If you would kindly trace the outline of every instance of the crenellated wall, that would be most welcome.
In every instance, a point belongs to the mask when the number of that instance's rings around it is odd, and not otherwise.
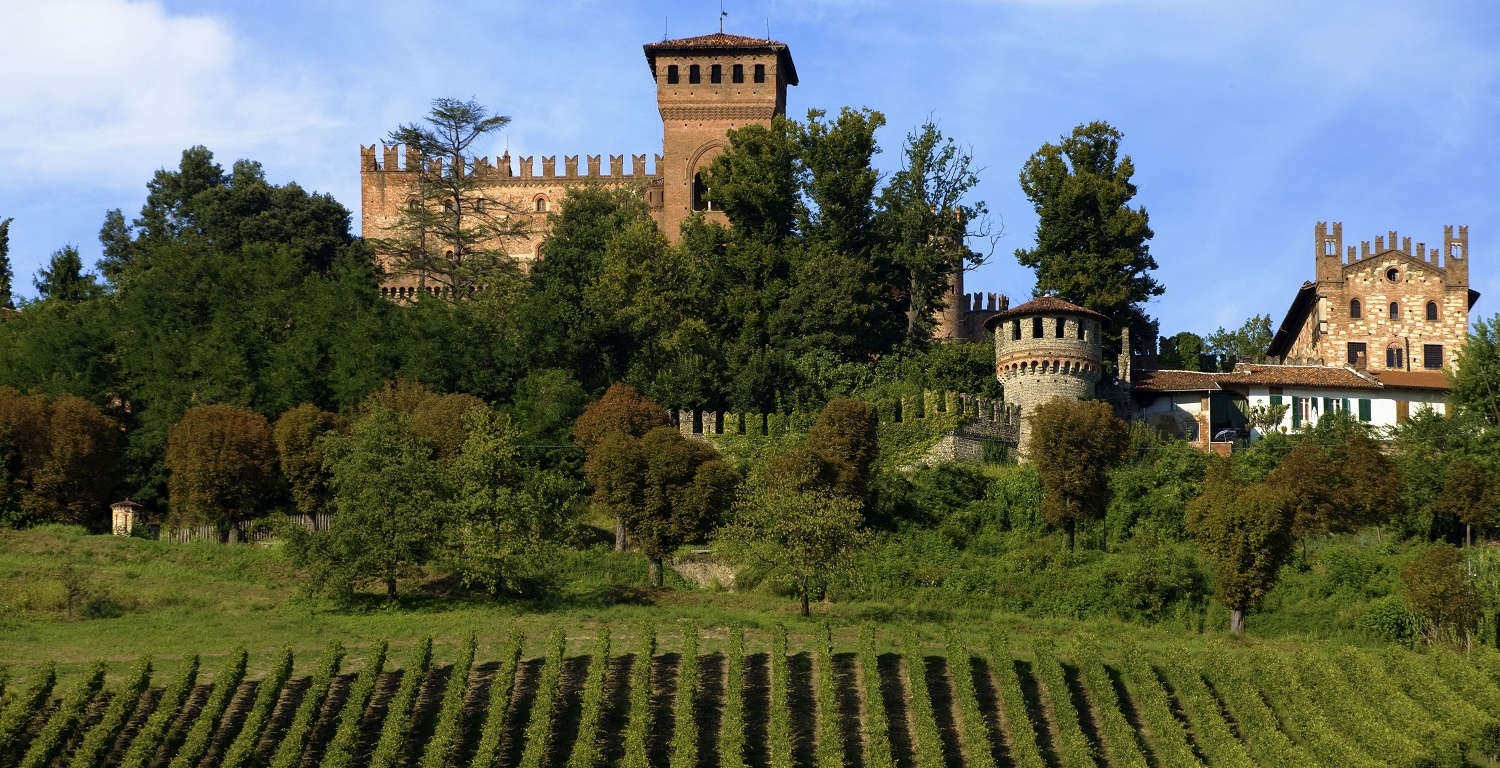
[[[1022,422],[1020,409],[1001,400],[957,392],[928,390],[920,397],[887,398],[870,401],[876,412],[878,434],[887,437],[904,425],[922,425],[940,422],[937,446],[921,446],[926,461],[955,460],[979,460],[984,442],[996,442],[1013,451],[1018,441]],[[723,437],[762,438],[768,439],[807,432],[817,419],[817,412],[755,413],[725,412],[683,408],[674,414],[681,434],[692,438],[712,441]]]

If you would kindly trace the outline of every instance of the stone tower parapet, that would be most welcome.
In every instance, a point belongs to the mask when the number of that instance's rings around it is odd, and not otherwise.
[[[1031,417],[1037,407],[1057,397],[1080,399],[1091,398],[1102,375],[1102,331],[1105,318],[1100,314],[1051,296],[1044,296],[992,316],[985,325],[995,334],[996,374],[1004,389],[1005,403],[1020,410],[1019,455],[1024,460],[1029,451],[1031,436]]]

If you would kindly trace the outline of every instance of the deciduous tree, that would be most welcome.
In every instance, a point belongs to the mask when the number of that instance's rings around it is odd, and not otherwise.
[[[631,540],[647,557],[651,565],[651,580],[656,587],[662,584],[662,564],[677,547],[688,541],[706,539],[730,503],[739,477],[710,445],[684,437],[673,427],[656,427],[639,441],[640,504],[624,508],[624,523]]]
[[[47,409],[47,449],[32,477],[32,501],[29,505],[41,516],[52,521],[86,526],[98,530],[104,527],[119,449],[121,433],[119,425],[91,402],[72,395],[64,395],[55,399]]]
[[[1267,349],[1273,338],[1271,319],[1269,315],[1260,314],[1250,317],[1238,329],[1228,330],[1221,327],[1207,337],[1207,352],[1215,358],[1219,371],[1230,371],[1238,362],[1255,363],[1265,362]]]
[[[834,490],[857,499],[863,499],[870,471],[878,452],[876,415],[873,408],[862,399],[841,398],[829,401],[808,433],[807,446],[829,465]]]
[[[1095,122],[1078,126],[1056,144],[1045,144],[1027,160],[1021,173],[1021,186],[1039,217],[1034,248],[1015,251],[1021,265],[1036,270],[1038,294],[1049,293],[1109,317],[1107,339],[1113,351],[1118,351],[1120,329],[1130,327],[1132,344],[1140,354],[1153,350],[1157,324],[1145,314],[1144,303],[1165,291],[1150,273],[1158,267],[1147,242],[1153,236],[1144,207],[1130,208],[1137,190],[1132,180],[1135,168],[1130,157],[1118,154],[1122,133],[1106,122]]]
[[[1286,491],[1291,501],[1292,533],[1304,542],[1308,537],[1336,532],[1351,532],[1361,527],[1378,524],[1391,518],[1401,503],[1402,484],[1397,469],[1374,439],[1355,422],[1336,413],[1325,413],[1317,428],[1303,437],[1265,481]]]
[[[1479,318],[1474,322],[1464,345],[1457,350],[1452,368],[1447,369],[1450,381],[1452,402],[1459,408],[1480,414],[1492,425],[1500,424],[1500,313],[1487,319]]]
[[[281,473],[287,480],[294,504],[299,511],[307,515],[316,515],[328,511],[330,504],[330,493],[322,439],[338,430],[345,424],[338,415],[325,411],[310,403],[305,403],[282,414],[276,421],[273,431]]]
[[[1465,544],[1472,544],[1472,529],[1477,526],[1483,529],[1495,525],[1500,507],[1500,480],[1482,464],[1472,458],[1462,457],[1449,462],[1443,473],[1442,487],[1433,503],[1434,513],[1456,518],[1465,524]]]
[[[863,518],[860,501],[850,497],[821,490],[796,490],[764,485],[744,495],[736,505],[733,520],[719,532],[715,545],[729,558],[759,564],[792,583],[800,602],[801,615],[808,616],[811,594],[827,587],[830,581],[851,571],[854,556],[871,542],[871,533],[862,527]]]
[[[1124,459],[1129,445],[1129,427],[1114,414],[1112,408],[1102,401],[1080,401],[1059,397],[1040,406],[1031,415],[1031,442],[1028,458],[1037,466],[1043,485],[1042,512],[1050,524],[1065,530],[1069,550],[1074,548],[1076,526],[1081,522],[1103,518],[1109,502],[1109,469]]]
[[[387,600],[396,598],[399,579],[413,574],[433,558],[440,535],[441,514],[450,494],[430,441],[413,431],[403,414],[375,405],[352,424],[348,434],[329,435],[324,442],[335,513],[329,530],[315,533],[294,529],[289,548],[295,560],[310,568],[309,583],[313,589],[347,597],[360,585],[374,583],[384,587]]]
[[[263,416],[246,408],[225,404],[190,407],[168,433],[165,459],[172,516],[179,521],[199,521],[216,525],[222,540],[237,541],[238,526],[258,511],[274,480],[276,449],[270,425]]]
[[[1246,613],[1258,606],[1275,582],[1292,546],[1291,517],[1286,493],[1267,482],[1244,486],[1232,481],[1227,465],[1220,461],[1212,468],[1203,493],[1188,506],[1187,527],[1215,568],[1215,596],[1230,612],[1230,631],[1238,637],[1244,634]]]
[[[661,406],[642,397],[635,388],[617,382],[609,388],[600,400],[588,406],[579,417],[572,430],[573,442],[585,451],[587,457],[584,468],[584,477],[594,489],[594,503],[614,516],[616,520],[615,549],[624,550],[626,533],[622,511],[635,503],[628,488],[616,488],[613,480],[626,477],[633,471],[638,453],[634,442],[654,428],[668,423],[668,414]]]
[[[1447,642],[1467,648],[1471,642],[1482,614],[1482,601],[1466,570],[1461,554],[1452,546],[1440,543],[1431,545],[1401,571],[1403,597],[1408,607],[1422,619],[1429,643]]]

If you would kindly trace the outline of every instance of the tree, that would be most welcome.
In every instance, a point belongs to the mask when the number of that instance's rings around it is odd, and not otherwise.
[[[1135,170],[1131,157],[1118,155],[1122,133],[1104,121],[1079,126],[1056,144],[1045,144],[1027,160],[1021,173],[1021,186],[1039,216],[1035,248],[1015,251],[1021,265],[1036,270],[1036,293],[1053,295],[1104,314],[1109,320],[1107,357],[1119,348],[1120,329],[1129,327],[1137,353],[1153,350],[1157,326],[1145,313],[1143,303],[1165,291],[1150,274],[1157,266],[1147,243],[1153,235],[1144,207],[1128,207],[1137,190],[1131,180]]]
[[[1435,514],[1455,517],[1465,523],[1465,544],[1472,545],[1472,527],[1487,528],[1495,524],[1500,506],[1500,481],[1480,463],[1470,458],[1464,457],[1449,462],[1443,473],[1442,487],[1433,504]]]
[[[343,421],[338,415],[325,411],[310,403],[305,403],[282,414],[276,421],[273,431],[281,473],[288,483],[293,501],[298,511],[313,517],[329,510],[330,494],[322,440],[328,435],[337,432],[343,425]]]
[[[1451,545],[1439,543],[1428,547],[1401,571],[1403,598],[1409,609],[1421,617],[1429,644],[1448,642],[1468,650],[1482,614],[1482,603],[1477,590],[1469,577],[1459,551]]]
[[[40,299],[54,298],[59,301],[73,303],[81,302],[97,294],[98,287],[92,276],[83,274],[82,262],[76,247],[69,245],[52,253],[48,266],[43,268],[33,282]]]
[[[1276,432],[1283,422],[1290,407],[1288,404],[1268,404],[1251,406],[1246,413],[1246,425],[1248,430],[1265,435]]]
[[[1460,409],[1480,414],[1492,425],[1500,424],[1500,313],[1488,319],[1480,318],[1474,322],[1465,344],[1456,352],[1453,364],[1447,371],[1450,381],[1452,402]]]
[[[968,249],[970,238],[990,238],[986,203],[968,199],[980,180],[972,166],[972,154],[959,149],[950,138],[943,137],[934,122],[928,121],[906,137],[901,168],[893,175],[880,197],[880,223],[892,263],[904,280],[906,323],[906,338],[923,340],[929,335],[933,312],[943,306],[943,298],[953,272],[982,264],[985,256]]]
[[[863,499],[870,470],[877,455],[876,416],[873,408],[864,401],[847,397],[829,401],[808,433],[807,446],[829,465],[834,491],[858,499]]]
[[[1227,463],[1219,460],[1210,471],[1203,493],[1188,506],[1187,527],[1215,568],[1215,597],[1231,611],[1230,630],[1235,636],[1244,636],[1246,613],[1256,607],[1275,584],[1281,567],[1290,553],[1292,544],[1291,517],[1286,493],[1267,482],[1244,486],[1232,481]]]
[[[521,462],[514,439],[515,428],[508,417],[487,409],[468,412],[464,419],[467,435],[451,467],[453,489],[452,514],[446,531],[452,558],[465,583],[479,585],[492,595],[518,591],[525,580],[539,577],[572,526],[572,501],[580,490],[578,482],[560,471],[531,469]]]
[[[276,450],[272,431],[265,417],[246,408],[225,404],[190,407],[168,433],[165,460],[169,473],[168,486],[173,517],[181,521],[199,521],[213,524],[218,528],[221,540],[238,541],[238,525],[254,515],[274,481]]]
[[[1400,502],[1402,487],[1399,472],[1382,450],[1380,444],[1368,435],[1356,421],[1328,412],[1321,418],[1317,427],[1301,438],[1265,481],[1288,493],[1292,515],[1292,533],[1305,543],[1308,537],[1338,532],[1351,532],[1363,526],[1378,524],[1391,518]]]
[[[744,496],[736,506],[733,521],[719,532],[714,544],[729,558],[757,563],[791,582],[800,601],[801,615],[808,617],[810,596],[835,578],[853,570],[853,557],[873,540],[870,532],[862,527],[861,503],[855,499],[821,490],[791,490],[762,485]]]
[[[1221,327],[1207,337],[1207,352],[1215,358],[1219,371],[1231,371],[1238,362],[1263,363],[1266,359],[1266,352],[1273,338],[1271,319],[1269,315],[1257,314],[1248,319],[1237,329],[1229,331]]]
[[[613,478],[626,477],[635,463],[633,444],[653,428],[668,424],[668,415],[662,407],[642,397],[635,388],[617,382],[609,388],[600,400],[588,406],[578,418],[572,430],[573,442],[584,450],[587,457],[584,467],[584,477],[594,489],[594,503],[602,509],[610,510],[616,521],[615,550],[624,550],[626,533],[623,515],[625,509],[635,503],[626,489],[615,489],[609,484]]]
[[[1059,397],[1041,405],[1030,416],[1032,438],[1028,456],[1037,467],[1043,486],[1042,512],[1050,524],[1065,529],[1069,551],[1074,548],[1077,523],[1103,518],[1109,503],[1109,470],[1124,459],[1129,446],[1129,427],[1116,416],[1108,404],[1101,401],[1078,401]]]
[[[0,221],[0,309],[15,309],[13,291],[13,270],[9,257],[9,228],[14,218],[6,218]]]
[[[44,396],[33,394],[26,395],[11,387],[0,387],[0,483],[0,522],[16,527],[43,519],[31,505],[33,477],[43,463],[48,447],[47,403]]]
[[[519,274],[504,245],[525,233],[527,217],[513,202],[488,197],[469,148],[474,142],[508,125],[509,117],[490,114],[488,108],[471,99],[436,98],[423,123],[404,124],[389,133],[388,141],[408,148],[412,202],[399,211],[390,236],[375,240],[376,249],[389,260],[395,274],[416,274],[420,296],[431,281],[450,302],[466,298],[479,288],[489,287],[492,282],[511,279]]]
[[[73,395],[64,395],[54,399],[47,409],[47,429],[46,450],[31,477],[31,500],[28,505],[39,515],[51,521],[86,526],[96,530],[103,528],[119,452],[120,432],[119,424],[104,414],[93,403]]]
[[[348,434],[331,434],[323,441],[335,513],[328,531],[310,532],[293,528],[289,548],[295,561],[312,569],[308,580],[312,588],[348,598],[362,584],[373,583],[384,586],[387,601],[396,599],[399,579],[414,574],[433,557],[441,529],[441,513],[450,496],[442,471],[433,457],[434,445],[411,429],[406,416],[376,405],[352,424]]]
[[[1206,357],[1211,366],[1214,359],[1207,352],[1207,347],[1203,339],[1196,334],[1185,331],[1159,340],[1160,349],[1158,357],[1159,366],[1164,369],[1197,371],[1202,370]]]
[[[477,411],[488,411],[488,406],[481,398],[463,392],[442,395],[434,395],[419,402],[410,414],[410,424],[414,431],[430,440],[435,447],[437,459],[445,463],[455,456],[465,441],[468,415]]]
[[[705,539],[730,504],[739,477],[710,445],[684,437],[673,427],[656,427],[640,439],[638,466],[642,471],[635,482],[639,483],[638,503],[623,509],[624,524],[631,540],[649,560],[652,585],[661,587],[663,562],[677,547],[688,541]],[[629,478],[614,478],[611,485],[616,488],[631,484]]]

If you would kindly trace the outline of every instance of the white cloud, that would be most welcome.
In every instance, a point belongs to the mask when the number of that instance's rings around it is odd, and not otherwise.
[[[0,50],[0,72],[6,72],[5,109],[0,114],[0,139],[8,149],[0,163],[6,177],[22,184],[89,180],[96,184],[136,186],[156,167],[172,164],[183,147],[199,143],[239,154],[269,144],[280,144],[328,124],[326,87],[280,60],[254,54],[221,17],[171,14],[159,2],[119,0],[49,0],[7,9],[8,40]]]

